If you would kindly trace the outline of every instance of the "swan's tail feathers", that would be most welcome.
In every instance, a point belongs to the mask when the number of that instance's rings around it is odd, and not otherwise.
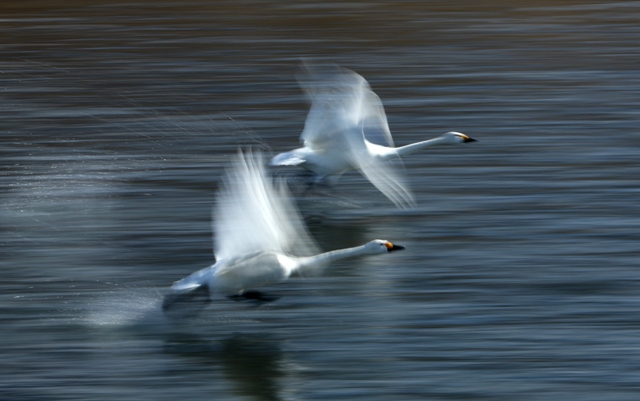
[[[286,152],[280,154],[276,156],[268,163],[272,166],[296,166],[302,164],[306,162],[306,160],[293,152]]]
[[[162,310],[165,315],[172,318],[187,318],[196,316],[211,302],[210,298],[208,285],[199,285],[186,290],[174,290],[165,296],[162,305]]]
[[[248,301],[253,301],[260,305],[265,303],[273,302],[281,298],[273,295],[266,294],[262,292],[254,290],[250,290],[248,291],[244,291],[240,294],[233,295],[226,297],[237,302]]]

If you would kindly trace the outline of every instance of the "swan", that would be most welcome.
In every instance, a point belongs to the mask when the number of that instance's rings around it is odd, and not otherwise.
[[[254,289],[283,281],[296,273],[303,275],[322,268],[335,260],[352,257],[384,254],[405,248],[385,240],[374,240],[360,246],[319,253],[284,185],[274,186],[265,174],[260,154],[247,153],[247,157],[239,150],[237,157],[227,174],[225,182],[213,212],[214,249],[216,257],[216,263],[174,283],[165,298],[162,307],[166,313],[177,305],[198,299],[208,302],[216,294],[230,297],[235,300],[252,300],[266,303],[276,299]]]
[[[405,208],[414,204],[413,198],[406,184],[402,171],[401,157],[434,145],[470,143],[477,140],[458,132],[448,132],[436,138],[398,147],[394,146],[383,105],[379,97],[374,93],[366,80],[360,75],[350,70],[333,65],[319,66],[303,63],[305,73],[299,81],[311,104],[301,136],[302,147],[294,150],[276,155],[269,163],[273,166],[300,166],[315,174],[313,183],[325,183],[333,186],[342,174],[353,169],[357,170],[363,175],[398,207]]]

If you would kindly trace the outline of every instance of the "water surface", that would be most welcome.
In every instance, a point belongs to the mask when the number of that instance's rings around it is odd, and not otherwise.
[[[1,120],[0,173],[0,317],[2,321],[0,395],[14,400],[156,400],[195,399],[256,400],[339,399],[636,400],[640,391],[639,289],[638,135],[640,6],[636,1],[594,5],[578,1],[486,2],[481,5],[459,5],[440,1],[381,3],[232,1],[186,3],[168,0],[149,2],[3,2],[0,6],[0,114]],[[401,212],[356,173],[345,175],[333,193],[298,199],[318,243],[326,250],[384,237],[408,248],[384,258],[341,261],[324,275],[272,288],[283,298],[261,309],[221,300],[196,319],[178,324],[166,321],[157,309],[170,283],[212,262],[210,210],[224,169],[238,146],[253,146],[270,154],[296,147],[308,108],[295,80],[301,56],[337,63],[363,74],[384,102],[396,144],[402,145],[453,130],[469,134],[480,141],[468,146],[429,149],[404,159],[418,206]],[[273,172],[288,178],[296,190],[295,170]]]

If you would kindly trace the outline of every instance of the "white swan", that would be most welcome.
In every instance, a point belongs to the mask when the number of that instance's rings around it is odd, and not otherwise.
[[[315,173],[314,183],[325,182],[330,185],[335,184],[341,175],[348,170],[356,169],[400,208],[410,206],[414,203],[401,172],[402,165],[398,158],[432,145],[467,143],[476,140],[458,132],[449,132],[437,138],[395,148],[382,103],[364,78],[355,72],[335,66],[325,66],[321,67],[304,64],[306,74],[299,80],[311,103],[310,108],[301,137],[303,147],[276,155],[269,164],[276,166],[298,165]],[[396,167],[391,164],[392,159],[396,159]]]
[[[208,300],[215,294],[230,296],[235,299],[254,299],[260,301],[269,301],[273,299],[253,289],[283,281],[296,272],[303,274],[308,271],[320,268],[337,259],[366,255],[383,254],[405,248],[385,240],[375,240],[361,246],[317,254],[316,247],[308,233],[297,210],[292,202],[284,185],[277,188],[266,178],[260,157],[255,157],[250,154],[246,157],[240,152],[228,175],[214,211],[213,229],[215,234],[214,248],[217,259],[216,263],[174,283],[163,303],[165,313],[177,304],[196,298]]]

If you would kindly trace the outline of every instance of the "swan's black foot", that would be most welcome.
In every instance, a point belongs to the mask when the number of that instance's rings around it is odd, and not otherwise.
[[[166,295],[162,304],[162,310],[165,315],[171,317],[193,317],[200,313],[211,301],[209,297],[209,291],[208,286],[201,286],[187,292],[173,292]]]
[[[281,298],[280,297],[263,293],[259,291],[253,290],[248,290],[250,291],[245,291],[241,294],[232,295],[227,297],[227,298],[237,302],[246,301],[255,301],[260,304],[264,303],[273,302]]]

